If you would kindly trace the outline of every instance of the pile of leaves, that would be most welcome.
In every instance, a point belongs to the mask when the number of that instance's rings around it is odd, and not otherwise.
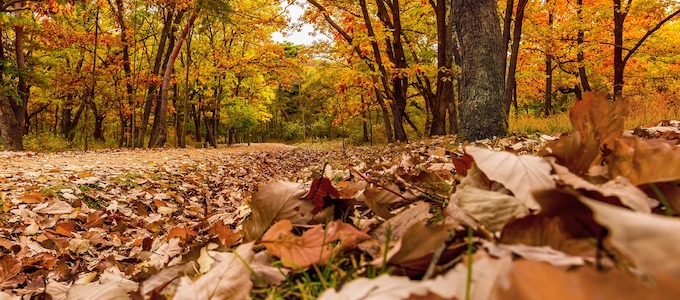
[[[561,299],[624,298],[665,299],[680,294],[680,227],[680,148],[674,122],[634,132],[624,131],[625,101],[609,102],[602,97],[588,94],[569,111],[574,131],[559,137],[515,138],[483,142],[461,148],[445,139],[379,149],[327,153],[293,150],[216,158],[205,164],[151,164],[153,172],[125,183],[126,173],[89,174],[79,169],[63,179],[67,184],[55,192],[35,191],[35,181],[3,198],[2,233],[0,240],[0,299],[13,299],[23,295],[56,299],[142,299],[146,298],[197,299],[292,298],[350,299]],[[304,167],[287,164],[276,170],[291,176],[253,176],[253,171],[276,163],[272,159],[292,159],[304,155],[317,161]],[[252,197],[237,184],[256,185],[264,183]],[[237,168],[260,163],[244,172]]]

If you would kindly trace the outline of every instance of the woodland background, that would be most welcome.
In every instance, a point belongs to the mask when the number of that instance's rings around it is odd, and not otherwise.
[[[232,1],[168,0],[32,1],[0,0],[0,79],[2,83],[0,125],[5,150],[38,149],[52,150],[125,147],[196,146],[219,143],[278,141],[345,137],[354,143],[380,143],[432,135],[460,133],[469,140],[505,135],[508,131],[557,133],[570,130],[566,109],[587,90],[599,91],[611,99],[621,96],[629,102],[628,128],[679,116],[680,69],[679,24],[680,2],[672,0],[618,0],[478,1],[473,5],[441,0],[363,1],[302,1],[306,10],[303,19],[334,39],[309,46],[276,43],[270,38],[273,32],[296,30],[283,9],[293,2],[261,0]],[[482,98],[472,77],[494,68],[493,79]],[[485,32],[475,37],[469,32]]]

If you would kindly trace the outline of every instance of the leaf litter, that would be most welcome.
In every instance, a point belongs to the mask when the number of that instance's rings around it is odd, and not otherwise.
[[[588,93],[570,111],[574,132],[558,136],[516,136],[462,145],[447,137],[387,147],[359,147],[342,150],[316,146],[299,148],[275,144],[214,149],[117,150],[61,153],[0,153],[0,201],[0,299],[40,298],[61,299],[292,299],[556,299],[627,298],[668,299],[680,292],[679,238],[680,168],[675,167],[680,151],[677,121],[665,121],[650,127],[624,132],[625,103],[607,101],[604,97]]]

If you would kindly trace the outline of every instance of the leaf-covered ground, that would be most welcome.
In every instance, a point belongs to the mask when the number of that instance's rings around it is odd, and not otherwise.
[[[348,299],[671,299],[680,293],[680,221],[677,213],[680,209],[680,123],[667,121],[655,127],[623,131],[622,105],[589,95],[570,111],[575,131],[561,136],[514,137],[461,145],[449,137],[385,147],[343,149],[338,143],[298,147],[269,144],[213,149],[179,149],[49,153],[0,153],[0,254],[0,299],[150,299],[293,299],[297,298]]]

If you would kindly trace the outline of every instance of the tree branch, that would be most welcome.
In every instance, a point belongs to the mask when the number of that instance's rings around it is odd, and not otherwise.
[[[626,63],[635,52],[641,46],[644,41],[656,31],[661,28],[664,24],[679,14],[680,14],[680,9],[679,9],[674,12],[658,23],[657,22],[656,26],[649,30],[647,32],[628,52],[623,60],[623,65],[627,64]]]

